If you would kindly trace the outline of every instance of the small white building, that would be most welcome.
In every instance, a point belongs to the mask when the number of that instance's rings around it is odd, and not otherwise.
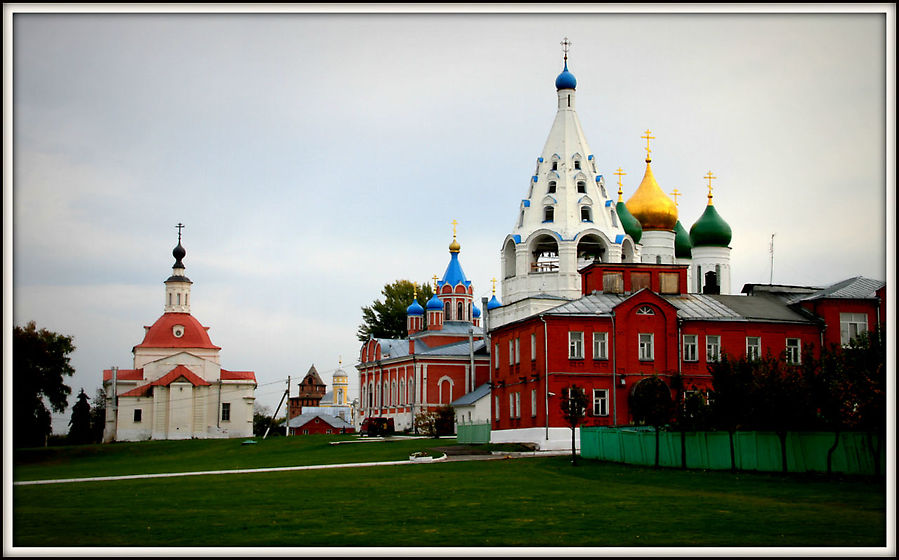
[[[221,367],[219,357],[220,348],[212,343],[205,327],[190,314],[190,287],[192,283],[184,274],[183,259],[186,253],[180,242],[180,229],[179,242],[173,252],[175,259],[172,276],[166,280],[164,314],[151,326],[145,327],[144,340],[133,348],[134,361],[132,369],[112,368],[103,372],[103,386],[107,396],[104,442],[168,439],[252,437],[256,379],[253,371],[229,371]]]

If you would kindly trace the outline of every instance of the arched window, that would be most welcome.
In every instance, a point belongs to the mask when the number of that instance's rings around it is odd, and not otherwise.
[[[577,181],[577,192],[580,193],[586,193],[586,185],[585,181]]]
[[[552,170],[554,170],[554,171],[558,169],[558,163],[557,161],[553,161],[552,164]]]
[[[617,217],[617,213],[615,208],[611,208],[610,211],[610,216],[612,224],[614,227],[618,227]]]
[[[463,306],[463,302],[458,302],[457,307],[457,320],[464,320]]]
[[[581,168],[581,163],[579,159],[575,159],[577,160],[574,160],[574,169],[576,170],[580,170]]]
[[[583,222],[592,222],[592,216],[590,207],[586,206],[581,206],[581,218]]]
[[[445,304],[445,320],[447,321],[451,320],[451,306],[449,301],[448,300]]]
[[[548,193],[556,193],[556,189],[557,185],[556,181],[549,181],[548,188]]]
[[[546,206],[544,209],[544,222],[553,222],[554,220],[554,208],[551,206]]]

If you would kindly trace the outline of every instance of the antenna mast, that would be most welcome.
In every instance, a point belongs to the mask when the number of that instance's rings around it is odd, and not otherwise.
[[[774,251],[774,238],[776,234],[772,232],[771,239],[769,248],[770,258],[770,270],[769,285],[773,285],[773,273]]]

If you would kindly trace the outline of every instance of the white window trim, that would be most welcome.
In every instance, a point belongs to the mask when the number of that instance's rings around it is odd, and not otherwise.
[[[584,359],[583,336],[583,331],[569,331],[569,347],[568,355],[569,359],[573,359],[580,360]],[[575,337],[574,335],[579,335],[579,337]]]
[[[593,332],[593,360],[608,360],[608,332]]]
[[[649,362],[655,360],[654,355],[654,333],[638,333],[638,355],[639,361]],[[645,348],[643,340],[644,335],[649,337],[648,348],[648,357],[645,356],[644,349]]]
[[[609,407],[608,405],[609,389],[593,389],[592,412],[594,416],[605,417],[609,415]],[[604,412],[597,412],[597,405],[602,401]]]
[[[786,349],[787,363],[792,365],[796,365],[801,364],[801,339],[797,338],[786,338]],[[791,347],[790,343],[791,341],[795,341],[796,345]]]
[[[720,335],[706,335],[706,362],[716,362],[720,361],[721,357],[721,339]],[[710,339],[715,339],[714,347],[716,348],[716,352],[714,356],[710,356],[709,351],[710,347],[712,344]]]
[[[698,335],[692,334],[683,334],[683,354],[685,362],[698,362]],[[692,348],[692,356],[688,358],[688,348]],[[689,339],[693,342],[688,342]]]
[[[746,357],[749,359],[759,359],[761,356],[761,336],[746,336]],[[750,345],[750,340],[753,339],[757,341],[757,345]],[[751,348],[755,350],[751,352]]]

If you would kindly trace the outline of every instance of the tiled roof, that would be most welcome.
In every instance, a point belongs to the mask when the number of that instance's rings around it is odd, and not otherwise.
[[[143,368],[139,369],[119,369],[116,376],[118,380],[143,380]],[[103,371],[103,381],[112,380],[112,369],[108,369]]]
[[[211,384],[204,380],[183,365],[178,365],[168,373],[146,385],[141,386],[119,395],[121,397],[127,397],[150,396],[152,386],[167,386],[183,377],[194,386],[208,386]]]
[[[249,380],[256,381],[255,373],[252,371],[229,371],[221,368],[221,380]]]
[[[134,348],[192,348],[221,349],[212,343],[206,329],[198,320],[188,313],[166,312],[146,331],[143,341]],[[179,337],[175,337],[174,330],[175,325],[181,325],[184,333]]]

